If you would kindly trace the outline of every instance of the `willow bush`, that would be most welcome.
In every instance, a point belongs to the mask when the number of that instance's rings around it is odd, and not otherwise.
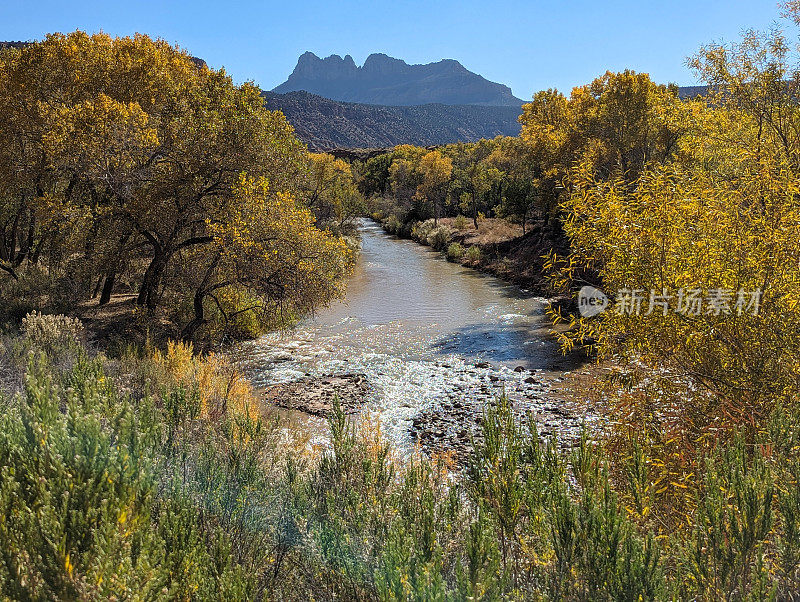
[[[630,74],[620,74],[569,98],[544,95],[526,112],[529,132],[551,132],[555,142],[570,141],[574,116],[589,107],[589,117],[615,116],[616,122],[632,127],[627,151],[602,137],[572,154],[573,162],[564,168],[563,229],[570,241],[571,254],[547,260],[555,288],[574,293],[588,284],[607,294],[609,307],[597,316],[552,314],[568,326],[558,332],[565,350],[582,345],[617,367],[607,400],[614,427],[604,443],[614,461],[609,475],[619,487],[631,480],[631,465],[636,470],[634,502],[663,519],[663,532],[682,526],[705,507],[695,497],[708,488],[708,458],[743,439],[746,446],[755,446],[777,412],[784,411],[794,421],[800,396],[799,295],[800,287],[800,150],[796,43],[778,26],[766,34],[749,30],[737,44],[704,46],[689,63],[709,86],[708,96],[684,101],[668,90],[653,88],[641,97],[640,112],[628,115],[613,108],[615,102],[635,97],[616,94]],[[741,557],[695,567],[714,571],[710,597],[733,588],[732,579],[745,588],[760,576],[751,574],[754,558],[769,568],[771,560],[758,545]],[[767,511],[772,474],[759,483],[737,482],[737,487],[752,487],[747,517]],[[728,547],[739,526],[721,524],[708,515],[709,541],[699,547],[706,552],[715,545]],[[800,22],[797,2],[785,7],[795,26]],[[770,526],[752,526],[750,545]],[[632,150],[639,161],[633,168],[625,158]],[[650,125],[643,132],[636,130],[639,116]],[[699,582],[712,578],[706,573],[695,576]]]

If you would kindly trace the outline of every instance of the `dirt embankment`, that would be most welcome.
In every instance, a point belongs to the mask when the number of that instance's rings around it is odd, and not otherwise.
[[[521,226],[498,218],[486,218],[479,220],[477,229],[471,219],[466,222],[455,218],[441,218],[438,223],[450,231],[449,241],[441,249],[445,254],[450,243],[459,243],[465,253],[459,258],[448,254],[448,259],[477,270],[491,274],[542,296],[552,296],[544,268],[545,256],[552,251],[564,256],[569,250],[569,243],[558,221],[553,219],[547,224],[540,222],[529,224],[524,234]],[[479,258],[467,252],[473,246],[480,251]],[[429,241],[411,236],[418,242],[430,246]]]
[[[544,270],[544,257],[552,250],[562,256],[569,251],[569,244],[558,221],[551,221],[548,225],[542,222],[530,225],[523,235],[521,226],[510,224],[504,220],[488,219],[481,221],[477,230],[471,222],[466,230],[458,230],[454,228],[454,219],[441,220],[453,230],[452,240],[465,247],[478,246],[481,251],[481,258],[478,262],[465,264],[546,296],[551,294]]]

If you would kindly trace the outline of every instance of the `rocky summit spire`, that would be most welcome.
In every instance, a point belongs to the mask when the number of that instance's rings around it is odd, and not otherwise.
[[[272,91],[279,93],[305,91],[335,100],[360,103],[403,106],[425,104],[519,106],[524,102],[514,96],[509,87],[489,81],[465,68],[456,60],[446,59],[433,63],[418,65],[409,65],[404,61],[379,52],[368,56],[362,67],[358,67],[350,55],[332,55],[322,59],[310,51],[300,56],[293,72],[285,82]]]

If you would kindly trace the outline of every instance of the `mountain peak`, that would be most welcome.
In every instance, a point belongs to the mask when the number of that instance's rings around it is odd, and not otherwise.
[[[308,51],[300,56],[292,75],[295,80],[306,81],[335,81],[352,79],[359,70],[349,53],[344,58],[334,54],[322,59],[312,52]]]
[[[307,51],[300,55],[298,60],[298,64],[308,62],[312,62],[321,60],[316,54],[310,51]]]
[[[391,57],[383,53],[372,53],[366,59],[362,68],[366,72],[380,72],[390,70],[399,71],[409,67],[405,61]]]
[[[360,103],[402,106],[426,104],[520,106],[523,102],[514,96],[508,87],[488,80],[470,71],[455,59],[443,59],[437,62],[412,65],[383,53],[371,53],[359,68],[350,55],[341,56],[334,54],[322,59],[312,52],[305,52],[299,57],[297,65],[287,81],[274,89],[277,94],[301,90],[335,100]]]

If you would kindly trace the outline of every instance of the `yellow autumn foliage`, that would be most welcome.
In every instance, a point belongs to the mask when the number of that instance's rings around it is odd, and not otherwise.
[[[196,355],[191,343],[170,341],[164,350],[155,350],[152,354],[152,360],[158,369],[169,379],[188,390],[196,390],[200,400],[200,418],[212,419],[231,416],[247,417],[254,419],[259,416],[259,402],[249,382],[231,362],[222,355],[214,353],[203,355]]]
[[[610,296],[610,308],[596,317],[570,317],[568,329],[559,334],[566,349],[581,343],[624,365],[638,388],[626,399],[619,416],[638,436],[645,432],[662,441],[681,441],[687,450],[702,440],[719,438],[743,424],[756,433],[776,405],[795,405],[800,397],[800,135],[800,112],[796,100],[800,86],[784,34],[778,30],[763,34],[749,32],[739,44],[704,47],[691,64],[711,86],[709,97],[679,102],[668,90],[647,85],[628,73],[605,77],[572,96],[558,114],[567,116],[573,103],[587,107],[592,141],[577,152],[578,164],[568,169],[569,192],[564,201],[564,229],[571,242],[571,256],[550,261],[556,285],[571,284],[574,290],[590,282]],[[638,149],[640,166],[634,170],[623,160],[628,150]],[[635,134],[622,127],[638,123]],[[624,116],[619,107],[630,107],[633,113]]]

